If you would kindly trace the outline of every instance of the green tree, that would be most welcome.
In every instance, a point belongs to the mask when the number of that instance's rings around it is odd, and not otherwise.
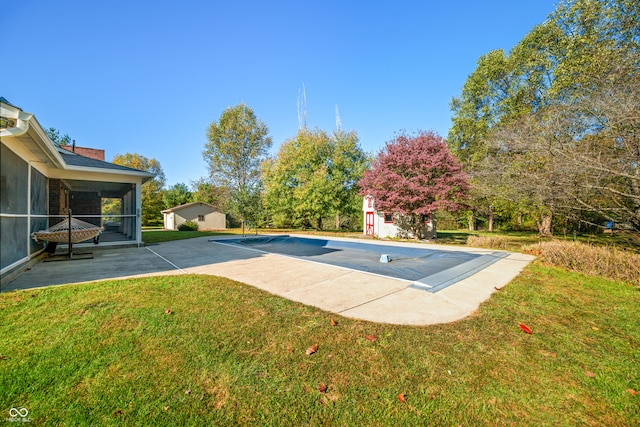
[[[192,194],[186,184],[181,183],[177,183],[163,191],[163,198],[165,209],[167,209],[184,204],[188,203],[192,201]]]
[[[226,210],[228,206],[229,194],[228,188],[216,186],[210,182],[206,181],[203,177],[198,180],[191,182],[191,188],[192,200],[195,202],[202,202],[210,204],[220,208]]]
[[[263,166],[263,179],[265,187],[265,205],[276,216],[291,218],[304,224],[308,221],[314,220],[317,228],[322,230],[324,217],[331,216],[349,215],[359,211],[360,207],[356,185],[368,165],[367,157],[360,147],[356,132],[335,131],[330,137],[325,131],[302,128],[295,137],[285,142],[281,147],[276,157],[265,162]]]
[[[60,131],[55,128],[51,127],[45,130],[45,131],[50,140],[56,144],[61,146],[65,146],[71,144],[72,140],[68,134],[62,135],[61,136]]]
[[[162,221],[162,216],[161,212],[164,208],[163,195],[163,188],[165,184],[165,178],[164,173],[160,164],[156,159],[150,159],[135,153],[127,153],[123,154],[118,154],[113,158],[112,163],[132,168],[149,172],[155,174],[154,178],[144,183],[141,188],[142,202],[141,216],[143,225],[150,225],[154,222]]]
[[[603,152],[593,148],[584,170],[594,170],[591,178],[576,181],[575,168],[556,163],[562,158],[566,163],[587,145],[578,143],[588,135],[599,134],[617,119],[609,117],[603,122],[604,116],[587,107],[597,105],[606,87],[611,88],[614,80],[629,93],[637,95],[637,88],[628,82],[638,74],[640,34],[640,2],[626,0],[570,0],[561,2],[545,23],[535,27],[506,55],[497,50],[481,58],[477,68],[464,85],[461,96],[452,100],[453,124],[448,139],[449,146],[464,163],[473,181],[476,210],[506,198],[515,210],[526,209],[537,218],[540,234],[551,234],[553,217],[557,215],[581,217],[569,193],[580,182],[583,186],[580,191],[582,200],[595,189],[588,187],[596,175],[593,165],[601,164],[598,154]],[[624,135],[624,141],[634,140],[633,133]],[[610,149],[608,155],[619,156],[623,154]],[[631,158],[624,163],[633,167],[634,162]],[[569,183],[571,187],[560,187],[560,182]],[[611,158],[611,165],[621,161]]]
[[[121,199],[117,198],[102,198],[101,204],[102,206],[102,216],[109,216],[106,218],[104,218],[104,221],[119,221],[119,218],[122,213],[122,203]]]
[[[272,141],[268,134],[268,127],[258,119],[252,109],[242,103],[234,107],[227,108],[222,114],[217,122],[212,122],[207,132],[207,141],[203,152],[203,156],[208,165],[212,185],[219,187],[225,187],[229,189],[229,208],[232,213],[243,219],[248,219],[255,221],[260,215],[261,199],[260,166],[266,157]]]

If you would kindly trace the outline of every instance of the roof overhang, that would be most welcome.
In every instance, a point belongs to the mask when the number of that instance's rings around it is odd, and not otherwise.
[[[0,128],[0,136],[3,140],[14,139],[21,144],[23,148],[30,152],[33,157],[29,160],[41,163],[48,168],[59,168],[64,167],[64,162],[54,143],[50,140],[33,114],[26,113],[14,106],[2,102],[0,105],[0,117],[2,117],[5,127]]]
[[[109,180],[115,182],[139,182],[143,183],[155,177],[154,173],[128,168],[114,168],[85,166],[69,164],[61,153],[59,148],[50,139],[33,114],[27,113],[12,105],[0,101],[0,116],[3,122],[0,128],[0,138],[9,145],[19,149],[22,156],[28,161],[39,165],[41,169],[45,169],[48,176],[52,178],[77,180],[100,181]],[[101,165],[109,165],[106,161]]]

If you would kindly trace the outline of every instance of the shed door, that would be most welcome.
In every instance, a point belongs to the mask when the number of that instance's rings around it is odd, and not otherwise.
[[[365,234],[369,236],[373,236],[374,234],[374,216],[375,218],[374,212],[366,212],[365,215]]]

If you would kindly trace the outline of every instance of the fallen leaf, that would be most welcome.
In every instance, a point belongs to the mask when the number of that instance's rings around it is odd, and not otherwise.
[[[532,330],[526,325],[521,323],[522,324],[519,324],[520,329],[524,332],[528,334],[533,334]]]
[[[639,393],[635,390],[633,389],[628,388],[630,389],[626,389],[626,392],[630,393],[630,394],[635,396],[636,395]]]
[[[399,393],[397,397],[400,402],[406,402],[406,395],[403,393]]]
[[[8,356],[0,355],[0,360],[4,360],[8,359]]]
[[[526,306],[526,302],[521,302],[520,305],[522,306]]]
[[[378,340],[377,336],[373,335],[366,335],[365,338],[370,341],[373,342],[374,342]]]
[[[585,371],[585,375],[590,378],[594,378],[595,376],[595,374],[593,372],[589,371]]]
[[[169,407],[167,406],[163,406],[163,409],[165,412],[168,411]]]
[[[187,390],[185,390],[185,394],[189,395],[191,392],[191,390],[189,389]]]
[[[591,328],[595,331],[599,331],[600,329],[598,327],[594,326]]]
[[[331,323],[332,328],[333,327],[337,326],[338,323],[332,318],[330,319]]]
[[[318,344],[313,344],[313,345],[307,348],[305,353],[307,354],[305,355],[310,355],[316,353],[318,350]]]
[[[318,391],[319,390],[322,393],[326,393],[328,388],[328,386],[324,383],[322,383],[319,387]]]
[[[171,314],[173,312],[169,309],[168,309],[164,312],[167,314]]]
[[[545,350],[541,350],[539,351],[543,356],[550,357],[557,357],[557,353],[552,351],[550,352]]]

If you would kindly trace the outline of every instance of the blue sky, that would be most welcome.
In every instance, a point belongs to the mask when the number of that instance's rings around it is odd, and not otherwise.
[[[209,123],[218,120],[224,109],[244,101],[269,128],[275,153],[282,142],[294,136],[298,128],[298,98],[304,84],[306,95],[307,128],[336,129],[336,105],[343,129],[357,131],[363,150],[376,153],[399,131],[433,130],[446,138],[451,122],[450,99],[459,95],[467,76],[475,69],[478,57],[494,49],[510,50],[534,25],[541,23],[553,11],[558,0],[412,1],[188,1],[44,1],[4,2],[0,9],[0,38],[3,48],[0,94],[15,105],[35,115],[44,128],[54,127],[75,139],[77,145],[105,149],[108,162],[117,154],[134,153],[159,160],[169,185],[191,182],[208,175],[202,155]]]

